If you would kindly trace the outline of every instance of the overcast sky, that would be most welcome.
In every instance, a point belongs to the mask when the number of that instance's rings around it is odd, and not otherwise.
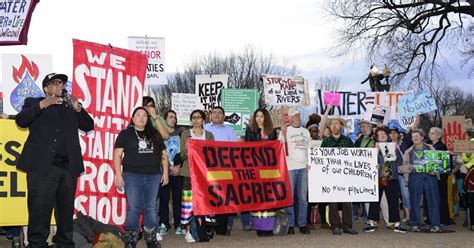
[[[212,52],[223,53],[240,50],[249,43],[265,53],[271,53],[281,59],[286,59],[297,66],[301,75],[314,82],[321,76],[330,75],[341,76],[343,90],[368,90],[368,84],[361,88],[359,84],[366,76],[371,62],[365,60],[362,53],[354,58],[333,59],[327,54],[328,50],[335,42],[335,24],[322,8],[322,0],[201,0],[197,1],[189,0],[136,0],[132,1],[94,0],[69,1],[59,0],[43,0],[37,6],[31,21],[27,46],[18,46],[0,47],[0,53],[48,54],[52,54],[54,71],[72,75],[72,38],[127,48],[127,36],[135,36],[166,37],[166,72],[177,72],[194,57]],[[448,56],[447,60],[453,61],[451,68],[445,67],[447,78],[457,85],[474,92],[472,80],[467,78],[467,69],[459,69],[459,57],[452,58]],[[375,62],[383,65],[383,60]]]

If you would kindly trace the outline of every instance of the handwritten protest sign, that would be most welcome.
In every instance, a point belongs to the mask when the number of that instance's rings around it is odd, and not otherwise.
[[[233,128],[237,136],[243,136],[245,132],[246,125],[249,125],[253,112],[257,109],[258,103],[258,90],[254,89],[222,89],[222,102],[221,106],[226,110],[226,116],[224,120],[225,124],[226,124]]]
[[[443,116],[442,118],[443,136],[443,141],[446,145],[448,149],[448,151],[453,152],[454,150],[454,145],[457,140],[463,140],[467,139],[468,135],[467,134],[464,126],[465,122],[465,117],[463,116]]]
[[[284,106],[283,107],[275,108],[269,111],[274,127],[276,128],[280,127],[284,125],[289,125],[290,121],[289,120],[288,114],[289,108]]]
[[[336,92],[324,92],[323,101],[324,104],[327,105],[332,104],[330,105],[336,106],[340,106],[341,94],[340,94]]]
[[[396,144],[394,143],[377,143],[384,158],[384,161],[396,161]]]
[[[310,202],[371,202],[378,201],[378,170],[376,169],[377,161],[377,149],[373,148],[310,148],[308,159],[308,163],[311,167],[308,173],[308,190]]]
[[[198,97],[194,94],[176,93],[172,93],[172,109],[176,112],[177,116],[177,124],[180,125],[189,125],[191,124],[190,119],[190,115],[192,111],[196,109],[199,104],[199,102]]]
[[[386,106],[376,105],[369,105],[366,113],[364,118],[365,120],[369,120],[372,124],[376,124],[377,122],[381,122],[384,124],[382,125],[387,125],[390,117],[390,108]]]
[[[456,140],[454,144],[454,152],[459,153],[474,153],[474,141],[470,140]]]
[[[129,48],[133,50],[138,51],[146,55],[148,62],[147,67],[147,71],[145,83],[145,89],[151,85],[167,85],[167,80],[165,72],[165,39],[160,37],[134,37],[130,36],[128,39]]]
[[[436,173],[443,174],[451,172],[451,165],[449,153],[446,151],[428,150],[423,151],[414,151],[414,160],[415,172],[420,173]]]
[[[332,115],[348,116],[360,119],[364,118],[365,112],[369,109],[369,105],[377,105],[388,106],[390,109],[390,119],[398,119],[398,102],[400,97],[406,93],[402,92],[363,92],[341,91],[337,91],[340,95],[340,106],[332,108],[329,114]],[[319,88],[316,93],[316,112],[321,115],[325,113],[326,107],[324,104],[324,92]]]
[[[24,0],[20,1],[18,0],[14,1],[11,0],[7,1],[0,1],[0,45],[21,45],[19,44],[27,45],[27,37],[31,19],[34,10],[39,0]]]
[[[293,76],[293,77],[282,76],[272,75],[262,75],[264,88],[265,102],[266,103],[271,106],[282,106],[295,107],[308,105],[310,104],[309,95],[308,85],[306,80],[302,77]]]
[[[284,153],[282,145],[279,141],[247,142],[230,142],[208,141],[189,139],[188,144],[188,149],[192,188],[193,211],[195,215],[202,215],[232,213],[282,208],[293,204],[293,197]]]
[[[223,88],[227,88],[229,75],[196,75],[195,82],[195,93],[199,98],[201,107],[198,109],[206,110],[210,110],[216,106],[220,106],[221,98],[221,91]]]
[[[21,111],[24,101],[28,97],[39,97],[44,96],[42,84],[42,81],[46,75],[52,71],[52,55],[20,54],[2,54],[2,82],[1,82],[3,89],[3,113],[11,115],[16,115]]]
[[[437,110],[435,99],[429,91],[424,91],[417,94],[409,93],[406,94],[401,97],[398,102],[398,107],[400,119],[404,119]]]

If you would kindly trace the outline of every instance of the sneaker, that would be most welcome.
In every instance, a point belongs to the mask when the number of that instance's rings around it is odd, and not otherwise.
[[[187,243],[191,243],[195,242],[195,241],[190,232],[187,232],[185,236],[185,240]]]
[[[163,239],[162,235],[160,233],[156,232],[156,238],[158,241],[162,241]]]
[[[394,232],[401,233],[405,233],[407,232],[406,228],[401,225],[396,226],[393,230]]]
[[[289,235],[295,234],[294,227],[289,227],[288,232]]]
[[[12,238],[12,246],[10,247],[15,248],[21,248],[21,240],[19,236],[16,236]]]
[[[363,230],[363,232],[370,233],[368,232],[373,232],[375,231],[375,227],[369,224],[369,225],[366,226]]]
[[[349,229],[343,229],[343,233],[354,235],[357,235],[358,233],[358,232],[351,228],[347,228]]]
[[[245,231],[252,231],[252,227],[249,225],[248,226],[244,226],[243,229]]]
[[[176,229],[175,234],[178,235],[184,235],[186,234],[186,230],[181,226],[178,226]]]
[[[435,227],[430,229],[430,232],[435,233],[440,233],[443,231],[438,227],[437,226]]]
[[[163,236],[168,234],[167,233],[168,229],[164,223],[162,223],[159,228],[159,234]]]
[[[147,248],[161,248],[161,244],[159,242],[157,238],[157,235],[156,228],[150,231],[149,231],[145,229],[144,235],[144,239],[146,243]]]
[[[419,227],[417,226],[412,226],[412,227],[411,231],[417,233],[421,232],[420,231]]]

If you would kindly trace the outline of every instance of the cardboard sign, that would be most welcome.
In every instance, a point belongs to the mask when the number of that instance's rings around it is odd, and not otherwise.
[[[146,56],[138,52],[85,41],[73,40],[73,93],[93,119],[95,124],[94,131],[86,135],[81,133],[80,137],[83,154],[85,171],[79,178],[76,190],[75,211],[80,211],[103,223],[121,225],[125,222],[126,210],[126,199],[123,192],[118,192],[114,184],[113,155],[114,142],[120,131],[127,127],[133,112],[137,107],[142,106],[142,102],[147,61]]]
[[[2,54],[2,77],[3,99],[3,113],[11,115],[16,115],[21,111],[24,101],[28,97],[40,97],[44,96],[42,81],[46,75],[52,72],[52,55],[18,54]]]
[[[377,143],[384,158],[384,161],[396,161],[396,144],[394,143]]]
[[[188,145],[189,162],[191,175],[193,211],[195,215],[221,214],[282,208],[293,204],[293,197],[285,157],[281,143],[277,141],[247,142],[231,142],[209,141],[190,139]]]
[[[207,110],[212,110],[212,108],[216,106],[220,106],[221,102],[221,90],[228,87],[228,81],[229,75],[196,75],[195,84],[196,82],[195,89],[195,93],[199,98],[201,105],[198,109]]]
[[[278,128],[284,125],[289,125],[290,123],[288,115],[289,108],[284,106],[283,107],[277,108],[275,108],[269,111],[273,124],[275,128]]]
[[[312,167],[308,172],[308,188],[309,202],[371,202],[378,201],[378,171],[376,167],[377,163],[377,149],[373,148],[310,148],[308,159],[308,164]]]
[[[466,140],[468,137],[464,125],[465,121],[465,117],[463,116],[443,116],[442,118],[443,136],[443,141],[446,145],[448,149],[448,151],[453,152],[454,150],[454,145],[457,140]]]
[[[177,116],[177,125],[191,125],[190,116],[190,115],[194,110],[198,109],[199,104],[200,105],[198,97],[194,94],[176,93],[172,93],[172,109],[176,112]]]
[[[405,119],[433,111],[435,111],[437,108],[435,100],[430,91],[424,91],[417,94],[408,93],[404,95],[399,99],[398,103],[398,107],[400,119]]]
[[[271,106],[281,106],[296,107],[305,106],[310,104],[309,95],[308,85],[306,80],[302,77],[292,76],[294,77],[271,75],[262,75],[263,81],[265,99],[265,103]]]
[[[145,89],[149,86],[156,85],[167,85],[167,79],[165,71],[165,38],[157,37],[128,37],[129,49],[135,50],[145,54],[148,60],[146,77],[145,84]]]
[[[470,140],[456,140],[454,144],[454,152],[459,153],[474,153],[474,141]]]
[[[340,105],[340,99],[341,95],[339,93],[335,92],[324,92],[323,101],[324,104],[327,105],[331,104],[331,105],[339,107]]]

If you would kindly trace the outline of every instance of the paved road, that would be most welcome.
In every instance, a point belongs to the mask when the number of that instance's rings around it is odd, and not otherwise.
[[[229,248],[234,247],[238,248],[251,247],[294,247],[298,248],[307,247],[376,247],[380,248],[385,247],[434,247],[438,248],[451,247],[474,247],[474,233],[461,226],[462,221],[459,217],[456,221],[458,224],[451,227],[450,229],[456,232],[435,234],[429,233],[408,233],[404,234],[396,233],[386,228],[383,224],[373,233],[365,233],[359,232],[359,235],[351,235],[345,234],[341,236],[334,236],[327,230],[320,229],[314,230],[308,235],[304,235],[297,232],[295,235],[280,237],[275,237],[261,238],[256,236],[255,232],[249,232],[241,231],[242,227],[239,220],[235,220],[235,226],[231,236],[216,236],[211,242],[187,244],[184,240],[184,236],[175,235],[173,231],[164,237],[164,241],[162,241],[162,247],[224,247]],[[0,248],[9,248],[10,244],[5,239],[5,237],[0,237]],[[141,240],[137,247],[140,248],[145,248],[146,244]],[[355,228],[360,231],[363,229],[360,223],[355,225]]]

